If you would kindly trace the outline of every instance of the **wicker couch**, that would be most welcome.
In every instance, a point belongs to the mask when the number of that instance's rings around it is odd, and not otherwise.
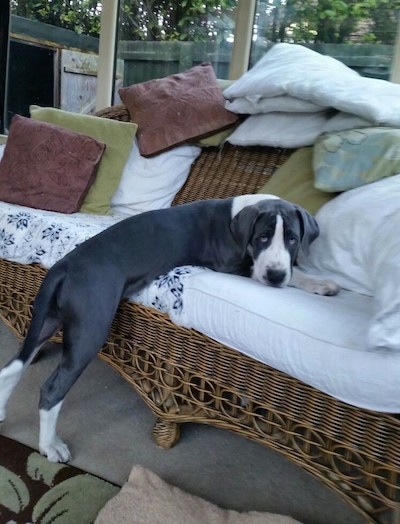
[[[107,343],[99,356],[114,368],[135,388],[158,418],[152,434],[160,447],[169,448],[178,442],[181,424],[185,422],[201,422],[228,429],[259,442],[280,452],[336,490],[371,522],[399,522],[398,506],[400,498],[400,421],[397,416],[359,409],[339,401],[295,379],[220,344],[197,332],[174,325],[164,313],[125,300],[120,305]],[[189,179],[175,199],[175,204],[211,197],[223,197],[256,192],[291,154],[290,150],[256,147],[245,148],[226,145],[222,150],[213,148],[204,149],[192,169]],[[18,337],[24,337],[31,316],[31,305],[46,271],[39,265],[25,265],[0,259],[0,315]],[[99,112],[98,116],[129,121],[129,115],[124,106],[115,106]]]

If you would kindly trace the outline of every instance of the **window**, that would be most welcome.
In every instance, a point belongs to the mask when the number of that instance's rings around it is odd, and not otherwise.
[[[34,104],[57,107],[76,112],[90,113],[95,110],[98,40],[100,24],[101,4],[87,0],[56,0],[49,2],[42,0],[11,0],[10,3],[0,2],[0,66],[1,70],[0,93],[0,115],[1,131],[7,131],[13,114],[29,115],[29,105]]]
[[[0,133],[4,132],[5,124],[5,114],[6,82],[6,78],[8,58],[9,32],[9,4],[5,2],[0,4]]]
[[[121,0],[118,23],[117,68],[118,87],[125,86],[177,73],[206,61],[211,62],[218,78],[228,78],[232,52],[234,35],[236,0],[176,2],[146,2],[134,0]],[[151,4],[152,10],[148,9]]]
[[[162,0],[110,0],[103,2],[88,0],[12,0],[0,3],[0,131],[5,131],[13,113],[27,114],[29,104],[50,105],[72,111],[89,113],[119,101],[118,87],[180,72],[204,61],[211,62],[218,78],[237,78],[276,42],[298,43],[335,57],[366,76],[400,81],[400,40],[398,36],[400,0],[343,0],[339,2],[332,0],[188,0],[180,2]],[[114,43],[117,59],[114,67]]]
[[[333,56],[364,76],[379,78],[388,80],[390,76],[397,30],[400,1],[377,0],[369,3],[346,0],[339,2],[328,0],[314,2],[295,0],[258,0],[252,39],[253,43],[250,63],[254,64],[274,42],[285,42],[303,44],[323,54]]]

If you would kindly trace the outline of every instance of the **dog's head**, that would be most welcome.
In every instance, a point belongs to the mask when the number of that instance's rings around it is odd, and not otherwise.
[[[298,206],[277,198],[267,198],[250,205],[245,206],[233,216],[231,223],[231,230],[237,242],[241,245],[244,257],[247,253],[253,259],[252,278],[265,284],[277,287],[282,287],[288,284],[291,277],[293,265],[297,257],[300,246],[307,255],[311,242],[317,238],[319,231],[316,219],[305,210]]]

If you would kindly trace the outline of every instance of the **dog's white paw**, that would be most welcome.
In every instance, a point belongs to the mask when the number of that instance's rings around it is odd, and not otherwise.
[[[289,285],[303,290],[312,293],[320,295],[328,296],[332,296],[338,294],[340,290],[340,286],[333,281],[328,279],[322,279],[317,277],[313,275],[308,274],[300,270],[296,267],[294,267]]]
[[[67,445],[57,436],[55,436],[51,443],[45,444],[39,444],[39,449],[41,454],[45,455],[50,462],[67,462],[71,459],[71,455]]]
[[[307,278],[302,281],[300,287],[309,293],[313,293],[316,295],[332,296],[338,294],[340,290],[340,286],[331,280],[321,280],[314,278]]]
[[[334,282],[330,280],[315,280],[310,286],[309,291],[313,293],[325,296],[333,296],[339,293],[341,288]]]
[[[300,270],[294,266],[291,281],[290,279],[289,285],[317,295],[333,296],[338,294],[340,290],[340,286],[331,280],[324,280],[308,274]]]

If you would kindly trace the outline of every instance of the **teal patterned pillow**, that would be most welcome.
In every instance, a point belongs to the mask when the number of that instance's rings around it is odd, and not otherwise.
[[[323,134],[317,140],[314,146],[313,164],[315,181],[313,185],[320,190],[328,192],[340,192],[367,184],[392,175],[400,173],[400,129],[384,127],[374,127],[372,128],[354,129],[341,132]]]

